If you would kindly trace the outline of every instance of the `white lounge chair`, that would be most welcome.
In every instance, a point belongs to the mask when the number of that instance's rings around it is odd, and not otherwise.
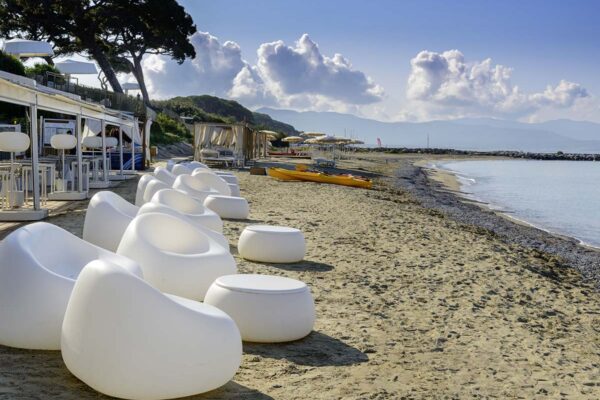
[[[171,171],[175,176],[184,175],[184,174],[191,175],[194,169],[193,167],[189,167],[183,164],[177,164],[175,165],[174,165]]]
[[[122,239],[117,252],[138,262],[144,272],[144,278],[155,287],[164,292],[196,300],[202,300],[210,284],[219,276],[236,273],[237,269],[235,261],[230,253],[220,244],[190,222],[166,214],[151,213],[139,215],[131,222]]]
[[[144,192],[142,205],[150,201],[156,192],[163,189],[170,189],[171,187],[162,181],[158,179],[155,178],[148,183]]]
[[[83,267],[91,261],[96,259],[105,260],[118,265],[136,275],[142,276],[141,268],[134,261],[95,246],[54,225],[42,222],[38,222],[20,228],[8,235],[0,245],[0,343],[7,346],[31,349],[56,350],[60,349],[60,335],[64,314],[74,283]]]
[[[154,177],[162,181],[171,187],[173,184],[176,178],[176,176],[170,172],[165,168],[160,166],[155,168],[154,173]]]
[[[83,239],[91,243],[110,251],[116,251],[122,236],[129,224],[138,213],[139,207],[132,204],[115,193],[110,191],[102,191],[95,194],[91,199],[88,205],[84,222],[83,233]]]
[[[223,222],[219,216],[213,211],[203,206],[202,202],[190,196],[184,192],[176,189],[164,189],[157,191],[151,200],[151,202],[165,205],[176,210],[192,220],[202,225],[219,233],[223,232]]]
[[[249,206],[247,200],[241,197],[218,195],[213,194],[206,197],[204,202],[204,206],[217,213],[221,218],[228,219],[247,219],[249,214]]]
[[[213,239],[227,250],[229,251],[229,243],[227,238],[220,233],[215,231],[196,221],[190,218],[176,210],[163,204],[152,202],[148,202],[139,209],[138,215],[152,213],[167,214],[186,221],[193,224],[196,227],[201,230],[207,235]]]
[[[179,175],[173,184],[173,188],[184,192],[190,196],[202,202],[211,194],[220,194],[217,190],[208,188],[199,180],[194,177],[190,175]]]
[[[137,187],[135,201],[134,205],[135,204],[136,206],[140,206],[144,204],[143,197],[147,184],[152,180],[157,178],[149,174],[144,174],[140,179],[138,182]]]
[[[142,280],[112,264],[95,260],[85,267],[75,285],[64,319],[61,344],[62,357],[68,369],[78,378],[97,391],[113,397],[132,399],[172,399],[202,393],[218,388],[231,380],[241,363],[242,349],[240,334],[235,322],[223,312],[214,307],[175,296],[163,294]]]
[[[195,179],[202,183],[204,190],[213,189],[218,191],[220,195],[231,196],[231,191],[227,182],[220,177],[210,171],[200,169],[196,169],[192,174]]]

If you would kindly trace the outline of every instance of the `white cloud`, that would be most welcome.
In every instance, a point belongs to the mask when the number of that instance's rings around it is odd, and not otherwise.
[[[383,89],[362,72],[354,69],[349,61],[338,53],[330,58],[321,53],[317,45],[305,33],[292,48],[281,41],[261,44],[257,52],[258,62],[256,66],[251,65],[243,59],[239,45],[230,41],[221,44],[218,38],[208,33],[200,32],[191,38],[197,54],[195,59],[185,61],[181,66],[164,56],[150,55],[143,60],[148,88],[153,97],[162,98],[180,95],[211,94],[235,99],[248,106],[268,106],[289,107],[299,109],[351,111],[360,105],[376,103],[382,99]]]
[[[410,102],[409,111],[419,119],[473,116],[493,116],[518,118],[530,115],[544,108],[565,109],[575,107],[580,99],[589,97],[588,91],[579,84],[562,80],[555,86],[548,86],[544,92],[527,94],[511,83],[512,68],[495,64],[489,59],[467,63],[462,53],[456,49],[441,53],[422,51],[411,60],[411,71],[409,76],[406,94]]]

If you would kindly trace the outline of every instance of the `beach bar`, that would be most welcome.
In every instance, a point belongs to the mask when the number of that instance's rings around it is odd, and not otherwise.
[[[12,207],[12,203],[0,210],[0,221],[28,221],[44,219],[49,212],[42,207],[42,192],[44,201],[48,199],[47,189],[48,183],[48,172],[50,171],[50,187],[53,188],[55,178],[53,168],[39,161],[40,147],[38,109],[63,115],[73,116],[76,122],[74,134],[77,142],[76,149],[76,181],[73,186],[76,190],[65,192],[66,200],[75,200],[87,198],[87,189],[84,189],[83,162],[83,121],[98,121],[101,127],[98,150],[103,155],[100,164],[102,172],[100,179],[100,187],[108,187],[110,183],[108,177],[109,166],[107,162],[106,151],[106,124],[112,125],[128,132],[134,132],[138,121],[131,116],[115,110],[111,110],[101,105],[82,100],[80,96],[56,90],[39,84],[34,80],[0,71],[0,101],[10,104],[25,107],[29,126],[28,130],[30,142],[29,151],[30,157],[18,161],[23,171],[23,188],[26,192],[30,187],[32,194],[32,207]],[[8,187],[2,190],[5,197],[14,187]],[[14,171],[11,164],[10,176],[13,183],[14,177]]]

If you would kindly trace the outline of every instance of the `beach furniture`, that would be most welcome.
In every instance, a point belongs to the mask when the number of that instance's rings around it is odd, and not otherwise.
[[[1,183],[3,183],[0,194],[3,199],[2,202],[6,204],[6,208],[19,207],[23,205],[24,201],[24,195],[23,191],[17,189],[17,177],[14,159],[15,153],[20,153],[29,149],[30,145],[30,139],[28,135],[20,132],[4,131],[6,132],[0,132],[0,151],[10,153],[10,167],[7,178]]]
[[[217,190],[221,194],[227,196],[231,196],[231,191],[227,182],[217,175],[210,171],[201,169],[196,169],[192,174],[193,177],[204,185],[205,190],[212,189]]]
[[[151,180],[155,179],[152,175],[148,174],[144,174],[140,179],[138,182],[137,187],[135,201],[134,205],[135,204],[136,206],[140,206],[144,204],[143,197],[146,186]]]
[[[85,267],[75,285],[64,319],[61,342],[62,357],[69,371],[96,391],[111,396],[128,399],[172,399],[207,392],[225,384],[233,377],[241,362],[242,350],[240,334],[235,322],[223,312],[211,306],[160,292],[141,279],[119,267],[105,261],[93,261]]]
[[[223,232],[223,222],[217,213],[203,206],[201,201],[195,199],[182,191],[174,189],[162,189],[155,193],[150,202],[164,205],[174,209],[197,223],[202,225],[219,233]]]
[[[231,196],[238,197],[241,195],[239,187],[237,184],[228,183],[229,188],[231,193]]]
[[[190,196],[198,200],[203,202],[209,195],[214,194],[220,194],[217,190],[211,188],[207,188],[201,181],[190,175],[179,175],[173,184],[173,188],[184,192]]]
[[[145,188],[143,198],[142,205],[150,201],[156,192],[163,189],[170,189],[171,186],[158,179],[154,178],[153,180],[149,181]]]
[[[125,232],[118,248],[117,253],[130,258],[139,263],[144,273],[144,279],[161,291],[196,300],[202,300],[211,283],[220,276],[236,273],[237,269],[235,261],[229,251],[203,231],[190,222],[167,214],[150,213],[137,216],[130,224]]]
[[[60,150],[61,154],[60,186],[60,192],[67,192],[67,183],[68,179],[67,176],[70,171],[69,167],[65,165],[65,150],[69,150],[75,148],[77,145],[77,139],[74,135],[68,134],[56,134],[51,137],[50,143],[52,148]]]
[[[210,169],[206,164],[196,161],[191,161],[187,163],[185,163],[185,164],[194,169],[199,168]]]
[[[155,168],[154,173],[154,177],[162,181],[171,187],[172,187],[173,184],[176,178],[176,176],[170,172],[165,168],[160,166]]]
[[[113,252],[117,249],[123,234],[129,224],[138,213],[139,208],[115,193],[110,191],[102,191],[95,194],[91,199],[88,205],[85,217],[83,229],[83,239],[88,242]]]
[[[165,205],[153,202],[148,202],[139,209],[138,215],[152,213],[167,214],[186,221],[193,224],[197,228],[203,231],[207,235],[213,239],[223,247],[229,251],[229,244],[228,239],[219,232],[217,232],[194,220],[174,209]]]
[[[247,200],[241,197],[230,196],[211,194],[204,199],[204,206],[210,209],[216,213],[222,218],[227,219],[247,219],[249,214],[249,206]]]
[[[280,226],[258,225],[250,225],[245,228],[240,236],[238,243],[238,252],[243,258],[255,261],[273,263],[292,263],[301,261],[305,255],[306,248],[304,236],[300,230],[293,228]]]
[[[315,309],[313,299],[309,289],[305,283],[293,279],[277,276],[246,274],[239,274],[219,277],[211,286],[206,295],[204,303],[212,305],[227,313],[236,323],[244,341],[273,343],[291,341],[303,338],[311,332],[315,322]]]
[[[239,183],[238,179],[235,175],[218,171],[213,172],[218,176],[220,177],[228,183],[233,184],[239,185]]]
[[[166,168],[169,172],[172,172],[172,168],[176,165],[176,162],[173,160],[171,159],[167,161]]]
[[[83,267],[91,261],[98,259],[111,262],[136,275],[142,276],[141,268],[134,261],[100,248],[81,239],[61,228],[51,224],[39,222],[19,228],[6,237],[0,246],[0,344],[8,346],[31,349],[54,350],[60,349],[60,333],[66,307],[75,281]]]
[[[191,175],[194,169],[183,164],[177,164],[175,165],[174,165],[171,172],[175,175],[178,176],[184,174]]]

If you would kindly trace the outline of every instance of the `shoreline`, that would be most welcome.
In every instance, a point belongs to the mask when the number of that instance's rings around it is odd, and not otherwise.
[[[395,184],[413,194],[424,207],[435,209],[444,213],[459,222],[483,228],[497,235],[507,242],[517,244],[558,257],[566,264],[572,266],[581,272],[584,279],[593,281],[597,288],[600,288],[600,249],[584,243],[576,238],[549,231],[513,217],[501,211],[492,209],[485,203],[468,198],[460,189],[460,185],[454,174],[450,171],[442,171],[426,166],[433,162],[481,159],[508,159],[504,157],[497,157],[458,155],[449,158],[447,154],[439,157],[423,154],[415,154],[411,163],[402,162],[397,174],[400,179],[396,179]]]

